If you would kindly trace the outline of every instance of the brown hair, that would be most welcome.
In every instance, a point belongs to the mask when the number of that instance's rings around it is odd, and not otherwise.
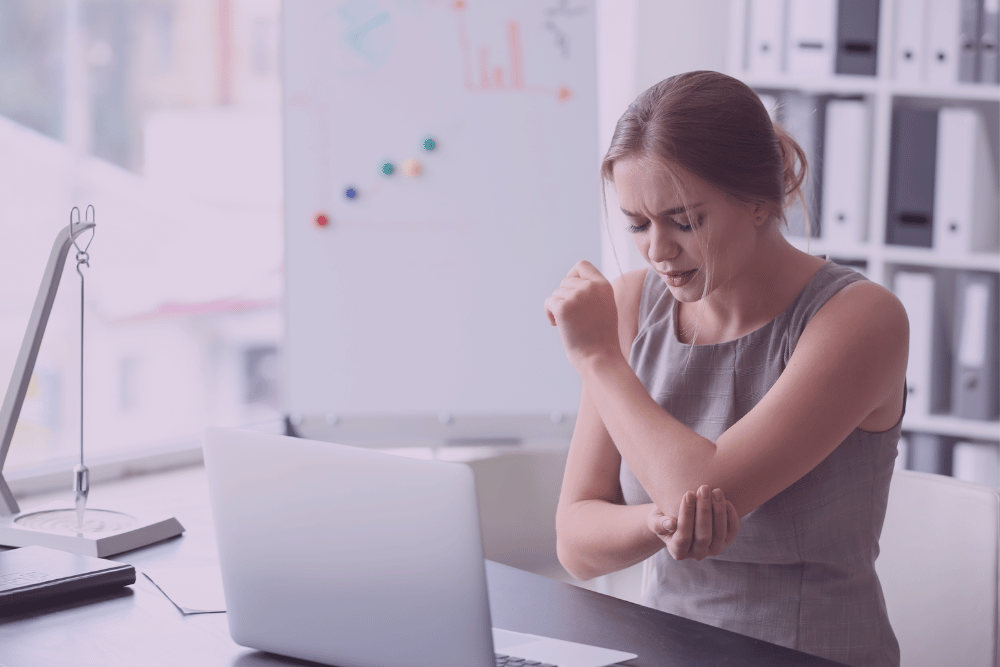
[[[769,216],[784,220],[784,207],[796,198],[802,199],[802,187],[806,176],[807,162],[804,152],[793,138],[771,120],[758,95],[741,81],[718,72],[694,71],[668,78],[646,90],[631,104],[619,120],[601,167],[603,182],[613,182],[614,163],[625,158],[653,158],[681,168],[707,182],[737,202],[762,206]]]

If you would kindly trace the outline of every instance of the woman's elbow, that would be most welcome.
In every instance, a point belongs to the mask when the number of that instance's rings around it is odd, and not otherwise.
[[[594,571],[580,556],[579,550],[573,548],[561,534],[557,532],[556,548],[558,560],[565,571],[574,578],[580,581],[589,581],[602,573]]]

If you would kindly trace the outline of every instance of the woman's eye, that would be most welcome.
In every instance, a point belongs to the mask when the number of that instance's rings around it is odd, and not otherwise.
[[[679,230],[683,232],[689,232],[696,227],[701,227],[704,221],[704,215],[700,214],[696,218],[690,217],[686,218],[689,224],[684,224],[680,222],[675,222]]]
[[[647,219],[643,224],[639,225],[633,224],[629,226],[629,231],[634,234],[639,233],[646,230],[649,226],[649,222]]]

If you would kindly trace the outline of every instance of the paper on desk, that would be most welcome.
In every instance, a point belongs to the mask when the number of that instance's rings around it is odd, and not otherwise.
[[[225,602],[219,566],[207,566],[204,567],[161,568],[144,570],[143,574],[184,614],[216,613],[225,612]]]

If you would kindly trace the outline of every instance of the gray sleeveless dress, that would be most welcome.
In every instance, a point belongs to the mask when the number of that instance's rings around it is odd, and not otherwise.
[[[891,430],[875,433],[855,429],[824,461],[791,486],[742,518],[738,537],[721,555],[704,559],[675,561],[665,549],[652,556],[642,602],[658,609],[858,667],[899,667],[899,650],[874,567],[900,431],[899,422]],[[758,403],[787,365],[799,337],[812,316],[841,288],[864,277],[852,270],[827,261],[788,308],[767,325],[739,339],[717,344],[690,346],[677,341],[673,299],[659,275],[648,271],[641,295],[638,333],[631,350],[630,364],[653,398],[670,414],[712,442]],[[623,460],[619,479],[627,505],[647,503],[651,500]]]

